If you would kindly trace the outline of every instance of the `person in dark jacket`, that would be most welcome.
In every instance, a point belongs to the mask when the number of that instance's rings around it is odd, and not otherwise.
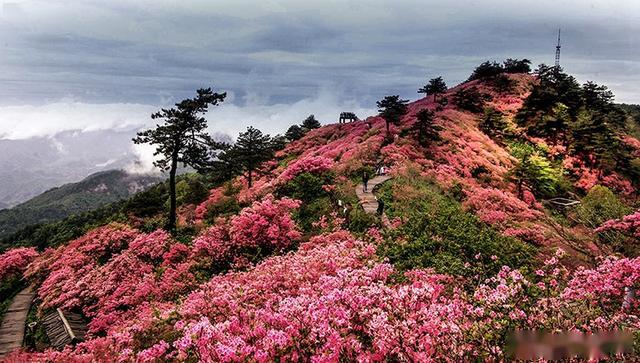
[[[363,185],[363,192],[367,192],[368,191],[368,187],[369,175],[367,171],[363,171],[362,179]]]
[[[382,215],[384,212],[384,203],[382,199],[378,198],[376,198],[378,203],[377,213],[378,215]]]

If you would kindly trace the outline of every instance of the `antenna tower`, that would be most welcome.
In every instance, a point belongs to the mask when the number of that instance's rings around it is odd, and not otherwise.
[[[555,58],[555,67],[559,67],[560,65],[560,52],[561,48],[560,37],[560,28],[558,31],[558,36],[556,49]]]

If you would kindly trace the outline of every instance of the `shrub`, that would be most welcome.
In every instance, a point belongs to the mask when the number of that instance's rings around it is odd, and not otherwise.
[[[480,122],[479,129],[491,137],[503,137],[511,133],[509,129],[509,125],[505,119],[503,113],[499,111],[492,107],[488,107],[484,109],[484,115]]]
[[[302,172],[285,184],[279,187],[276,194],[279,196],[286,196],[301,201],[301,205],[295,215],[296,219],[300,226],[305,231],[310,231],[313,227],[313,223],[319,220],[322,215],[326,215],[330,213],[332,209],[331,201],[329,197],[330,195],[324,187],[326,185],[332,185],[333,173],[328,173],[314,174],[310,172]]]
[[[485,61],[475,68],[473,72],[469,78],[469,80],[484,79],[492,78],[504,72],[503,66],[501,64],[494,61],[493,62],[489,61]]]
[[[632,211],[608,188],[600,185],[597,185],[590,189],[587,195],[582,199],[577,211],[579,221],[590,228],[595,229],[603,225],[607,221],[620,219]],[[631,246],[625,244],[628,240],[626,236],[618,230],[611,228],[603,228],[598,230],[598,236],[599,240],[614,249],[615,251],[627,254],[632,250]]]
[[[436,272],[477,278],[483,278],[498,271],[503,264],[516,268],[525,267],[530,265],[534,255],[534,248],[511,237],[505,237],[482,222],[474,215],[463,210],[459,203],[443,194],[436,186],[424,181],[412,181],[413,186],[419,190],[418,195],[413,196],[414,201],[400,206],[391,205],[392,217],[399,217],[405,221],[402,226],[388,235],[384,244],[380,246],[378,253],[386,258],[400,270],[410,270],[416,268],[435,268]]]
[[[577,210],[580,221],[587,226],[594,229],[600,226],[604,223],[609,220],[622,218],[631,211],[608,187],[597,185],[590,189],[586,196],[582,198],[581,203]]]
[[[474,87],[462,88],[454,93],[453,98],[454,103],[460,108],[467,111],[474,113],[482,112],[485,102],[489,100],[490,96],[486,94],[480,92],[477,87],[473,86]]]

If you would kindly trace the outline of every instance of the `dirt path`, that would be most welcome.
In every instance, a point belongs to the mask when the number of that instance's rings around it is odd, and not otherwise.
[[[0,327],[0,358],[11,351],[22,346],[24,335],[26,318],[30,308],[30,306],[35,294],[31,287],[27,287],[15,296],[6,313]]]
[[[375,187],[391,178],[389,175],[379,175],[369,180],[368,185],[368,191],[366,192],[363,191],[363,183],[359,184],[356,188],[356,194],[365,212],[372,214],[377,212],[378,204],[375,196],[372,192]],[[384,213],[382,217],[384,225],[388,225],[388,219]]]

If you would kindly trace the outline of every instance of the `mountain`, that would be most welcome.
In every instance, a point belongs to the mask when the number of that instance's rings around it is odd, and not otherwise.
[[[130,174],[121,170],[109,170],[95,173],[78,182],[63,185],[49,190],[9,209],[0,210],[0,238],[8,235],[28,225],[57,221],[71,215],[92,210],[112,202],[124,199],[134,194],[145,190],[162,180],[160,176]]]
[[[84,313],[90,330],[84,343],[63,350],[17,351],[7,359],[14,361],[126,360],[137,361],[511,361],[525,349],[512,349],[513,331],[609,332],[640,328],[636,288],[640,286],[639,221],[640,143],[625,126],[629,116],[614,105],[605,88],[581,85],[559,68],[543,68],[534,76],[527,71],[479,75],[480,65],[471,80],[436,95],[401,105],[393,104],[393,112],[346,124],[331,124],[307,132],[298,140],[289,143],[253,175],[251,187],[246,176],[239,173],[211,183],[208,192],[200,193],[210,175],[186,175],[178,183],[178,229],[172,233],[160,229],[166,217],[166,182],[132,197],[110,215],[51,224],[42,235],[56,234],[36,248],[14,248],[0,256],[13,277],[34,284],[40,310],[61,308]],[[384,166],[387,175],[371,179],[372,192],[363,197],[363,175],[373,175]],[[361,202],[378,203],[380,213],[368,213]],[[58,239],[73,225],[80,225],[70,238]],[[637,347],[640,337],[629,335],[627,345]],[[37,340],[43,332],[27,333]]]
[[[131,139],[135,134],[135,130],[99,130],[97,131],[84,131],[62,132],[50,137],[38,137],[14,140],[0,139],[0,207],[11,207],[36,196],[51,188],[80,180],[86,176],[100,171],[126,168],[137,160],[137,156],[133,153]]]

